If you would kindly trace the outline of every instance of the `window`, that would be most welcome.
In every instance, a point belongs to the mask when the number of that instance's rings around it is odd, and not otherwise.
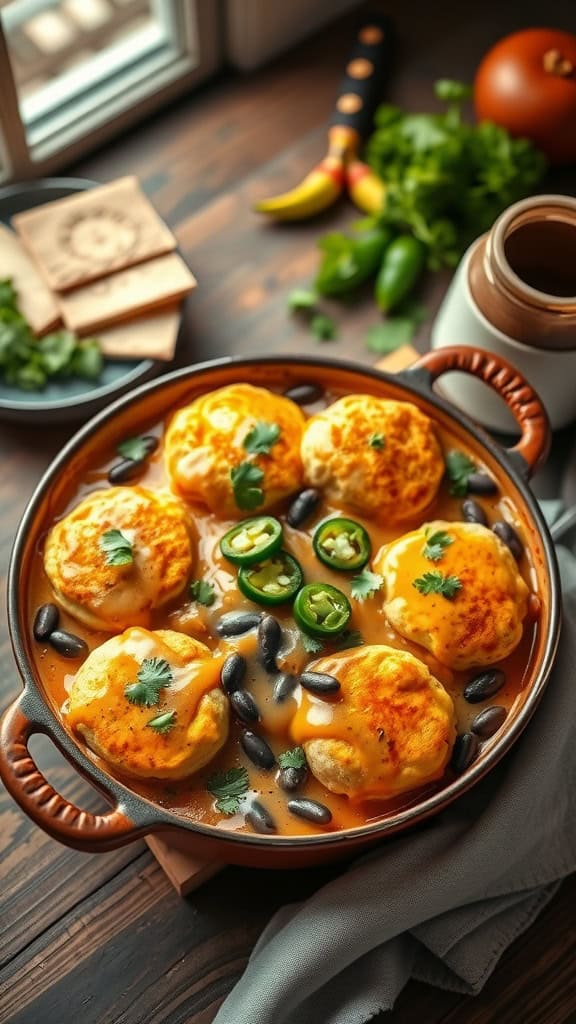
[[[4,177],[29,176],[53,170],[206,77],[215,69],[219,61],[218,0],[0,0],[0,124],[4,141],[3,151],[0,142],[0,177],[4,167]]]

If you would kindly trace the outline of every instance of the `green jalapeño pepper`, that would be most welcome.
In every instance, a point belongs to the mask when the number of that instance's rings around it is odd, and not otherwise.
[[[293,615],[298,626],[305,632],[313,636],[322,637],[327,637],[340,634],[346,627],[350,619],[352,610],[346,595],[336,588],[328,584],[322,583],[313,583],[305,586],[298,592],[293,608]]]
[[[361,569],[368,562],[371,554],[371,543],[369,535],[362,525],[350,519],[341,517],[335,517],[320,524],[313,535],[313,547],[317,557],[323,563],[331,568],[344,571]]]
[[[315,289],[323,296],[337,296],[348,294],[377,272],[385,250],[392,238],[392,231],[386,227],[377,227],[351,238],[337,232],[328,235],[318,243],[323,251],[322,262],[315,281]]]
[[[399,305],[410,294],[425,266],[427,250],[423,243],[413,236],[409,235],[403,235],[396,238],[385,251],[381,267],[376,280],[375,291],[375,299],[379,309],[385,312],[389,312]]]
[[[220,548],[223,555],[226,559],[236,565],[248,565],[269,558],[282,546],[282,525],[277,519],[267,516],[260,516],[243,521],[232,528],[223,536],[220,542]]]
[[[246,566],[240,567],[238,574],[238,586],[244,596],[261,605],[278,605],[291,600],[297,593],[303,582],[303,575],[301,567],[295,558],[285,551],[281,550],[268,559]]]

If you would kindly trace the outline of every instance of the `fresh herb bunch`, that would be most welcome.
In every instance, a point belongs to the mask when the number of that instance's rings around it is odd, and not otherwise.
[[[526,139],[514,139],[502,128],[490,122],[470,124],[462,119],[461,106],[471,95],[471,88],[463,84],[444,80],[436,83],[435,96],[449,104],[446,112],[439,114],[405,114],[399,108],[389,105],[379,106],[375,116],[376,128],[368,141],[366,152],[368,163],[386,184],[386,201],[377,223],[409,231],[428,248],[428,262],[431,269],[455,266],[469,244],[489,228],[507,206],[531,193],[540,181],[546,169],[546,158]]]
[[[89,338],[80,340],[71,332],[64,329],[53,332],[40,339],[35,337],[28,323],[20,311],[17,294],[10,279],[1,279],[0,284],[0,373],[7,384],[28,391],[40,391],[46,386],[50,378],[76,376],[91,380],[98,379],[102,370],[103,359],[97,339]]]

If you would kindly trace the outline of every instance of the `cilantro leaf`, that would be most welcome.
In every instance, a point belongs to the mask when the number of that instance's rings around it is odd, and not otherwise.
[[[382,587],[384,580],[382,576],[364,568],[361,573],[353,577],[351,581],[351,596],[358,601],[362,601],[370,597]]]
[[[18,299],[18,295],[11,279],[9,278],[0,279],[0,307],[6,308],[15,312],[19,312]]]
[[[281,768],[303,768],[307,766],[306,756],[304,750],[300,745],[294,748],[278,755],[278,763]]]
[[[105,554],[105,558],[106,564],[116,566],[130,564],[134,561],[133,554],[133,546],[131,542],[120,530],[114,529],[109,529],[102,534],[99,541],[99,545],[101,549]]]
[[[346,629],[335,639],[334,646],[337,651],[340,651],[364,645],[365,641],[360,631],[356,629]]]
[[[230,470],[230,476],[234,492],[234,497],[238,508],[245,510],[251,510],[256,508],[264,502],[264,493],[260,485],[264,479],[264,472],[260,467],[248,461],[244,461]]]
[[[383,434],[378,432],[374,432],[369,438],[368,443],[370,447],[376,450],[382,450],[385,448],[386,444],[385,438]]]
[[[324,649],[324,645],[322,641],[305,633],[302,632],[300,637],[302,646],[306,653],[315,654],[322,652]]]
[[[172,728],[175,724],[176,714],[175,710],[171,710],[160,714],[147,722],[147,727],[152,728],[153,730],[161,735],[166,735]]]
[[[279,440],[281,431],[278,424],[259,421],[255,424],[245,437],[243,441],[243,447],[251,454],[269,454],[271,449]]]
[[[295,312],[306,311],[310,311],[314,309],[318,297],[314,291],[300,288],[296,288],[289,293],[288,300],[288,306],[291,311]]]
[[[446,576],[439,571],[435,570],[424,573],[423,576],[418,578],[413,581],[413,585],[421,594],[426,595],[437,593],[449,600],[453,599],[458,591],[462,588],[462,584],[460,580],[457,576]]]
[[[446,474],[450,483],[450,494],[461,497],[467,494],[469,476],[476,472],[476,465],[467,455],[460,451],[456,450],[452,450],[447,453],[445,461],[446,469]]]
[[[234,815],[239,809],[239,800],[248,792],[249,784],[248,773],[246,767],[236,767],[225,771],[215,773],[208,778],[206,785],[207,791],[216,798],[216,808],[225,815]]]
[[[145,440],[142,436],[136,436],[125,439],[117,445],[117,452],[126,459],[137,462],[144,460],[149,452],[148,446]]]
[[[401,316],[389,317],[383,322],[370,327],[366,336],[366,346],[369,351],[379,354],[384,354],[392,352],[398,348],[413,341],[417,325],[412,318]]]
[[[426,537],[426,542],[422,552],[424,556],[428,559],[435,562],[440,560],[445,553],[445,549],[453,543],[454,538],[444,531],[440,530]]]
[[[170,685],[173,679],[172,669],[165,659],[155,657],[143,661],[137,674],[137,681],[125,687],[124,693],[129,702],[141,706],[151,707],[159,703],[160,690]]]
[[[213,604],[216,598],[216,592],[213,584],[203,580],[195,580],[190,585],[191,597],[200,604],[209,607]]]
[[[335,339],[337,334],[337,330],[335,322],[325,314],[320,313],[311,318],[310,324],[310,329],[312,333],[318,341],[330,341]]]

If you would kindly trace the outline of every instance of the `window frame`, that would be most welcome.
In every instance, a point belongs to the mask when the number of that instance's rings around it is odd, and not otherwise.
[[[220,65],[222,54],[222,38],[219,0],[195,0],[193,11],[186,0],[152,0],[157,8],[156,17],[168,28],[170,43],[140,51],[134,59],[121,60],[122,44],[117,44],[118,68],[111,73],[101,73],[98,80],[87,82],[82,90],[60,104],[58,114],[54,114],[54,103],[37,104],[36,116],[32,116],[28,125],[24,124],[11,64],[8,46],[0,15],[0,148],[3,157],[0,166],[0,184],[49,174],[94,149],[188,90],[213,73]],[[62,82],[46,86],[57,99]],[[178,50],[172,41],[178,40]]]

